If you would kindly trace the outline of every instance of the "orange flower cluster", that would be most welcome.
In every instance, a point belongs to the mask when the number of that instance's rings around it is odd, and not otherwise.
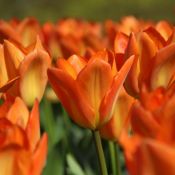
[[[108,20],[103,23],[90,22],[68,18],[60,20],[55,24],[48,22],[41,26],[36,19],[30,18],[20,21],[14,19],[7,22],[0,20],[0,92],[1,97],[4,101],[0,108],[0,131],[1,135],[0,140],[0,170],[5,174],[13,174],[14,171],[21,175],[39,175],[44,165],[47,149],[47,136],[44,134],[40,140],[40,134],[38,104],[44,94],[48,78],[50,84],[64,107],[74,122],[83,127],[88,128],[94,131],[99,130],[101,137],[119,142],[124,149],[125,156],[128,169],[131,175],[156,175],[160,174],[165,175],[175,175],[175,168],[173,160],[175,155],[174,146],[174,121],[175,87],[174,83],[175,77],[175,49],[174,26],[165,21],[155,22],[138,20],[133,17],[125,17],[119,22]],[[27,107],[34,106],[30,113]]]
[[[0,171],[2,175],[12,175],[16,174],[23,175],[40,175],[45,164],[47,151],[47,136],[45,133],[40,140],[40,134],[39,111],[39,104],[37,100],[35,102],[31,112],[29,111],[27,107],[23,101],[20,97],[16,97],[14,101],[13,99],[9,98],[8,97],[0,107]]]

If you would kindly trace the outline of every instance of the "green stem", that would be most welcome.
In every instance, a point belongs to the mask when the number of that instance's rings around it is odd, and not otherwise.
[[[69,134],[71,126],[71,125],[68,115],[64,109],[65,108],[62,108],[63,116],[64,123],[65,127],[65,136],[63,142],[64,140],[64,143],[66,146],[68,150],[68,152],[72,152],[71,149],[69,142]]]
[[[114,146],[115,148],[115,152],[116,162],[116,168],[117,170],[116,175],[121,175],[121,171],[120,158],[120,152],[119,145],[117,142]],[[117,146],[115,146],[115,145],[116,145]]]
[[[106,164],[105,158],[103,150],[100,136],[99,131],[92,131],[95,143],[97,153],[100,167],[101,175],[108,175]]]
[[[109,143],[109,149],[111,161],[112,173],[112,175],[118,175],[117,172],[118,171],[117,168],[116,164],[117,160],[115,159],[117,159],[116,154],[116,150],[115,143],[111,141],[107,142]]]

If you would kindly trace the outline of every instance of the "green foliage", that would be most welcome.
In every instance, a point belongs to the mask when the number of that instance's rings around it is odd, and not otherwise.
[[[117,20],[123,16],[130,15],[134,15],[139,18],[151,19],[153,20],[168,19],[174,22],[175,9],[175,5],[174,0],[132,0],[124,0],[126,1],[120,0],[95,0],[97,1],[91,0],[86,1],[78,0],[66,0],[62,1],[56,0],[29,0],[31,1],[23,0],[13,0],[15,1],[7,0],[0,0],[0,12],[1,18],[9,19],[13,17],[23,18],[27,16],[34,16],[38,19],[43,22],[47,20],[51,21],[55,21],[60,18],[67,17],[76,17],[85,19],[98,20],[102,20],[110,18],[111,19]],[[156,8],[156,13],[155,11]]]

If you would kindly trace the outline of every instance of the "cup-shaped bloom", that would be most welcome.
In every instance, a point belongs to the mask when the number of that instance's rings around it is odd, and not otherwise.
[[[113,72],[110,64],[103,58],[99,58],[100,54],[96,53],[84,66],[81,59],[75,55],[73,61],[61,61],[60,65],[58,69],[54,68],[50,68],[48,71],[48,75],[49,81],[52,87],[56,93],[59,99],[69,114],[72,119],[79,125],[94,130],[99,128],[111,118],[114,111],[114,107],[117,100],[118,94],[121,87],[134,60],[134,56],[132,56],[120,70],[117,75],[113,75]]]
[[[129,39],[123,34],[117,34],[115,42],[115,51],[118,56],[117,59],[117,66],[120,67],[125,61],[128,57],[132,55],[136,55],[135,63],[134,63],[126,80],[125,86],[128,92],[133,96],[138,96],[140,90],[143,85],[146,85],[149,90],[153,90],[160,86],[167,87],[173,80],[174,74],[174,53],[175,47],[173,42],[172,44],[172,36],[167,34],[169,37],[166,41],[163,37],[155,28],[150,27],[142,32],[138,33],[130,33]]]
[[[0,170],[2,175],[9,175],[13,174],[26,175],[40,175],[45,164],[46,157],[47,151],[47,136],[45,133],[40,140],[39,110],[39,106],[38,101],[36,101],[31,112],[29,112],[24,102],[18,97],[14,100],[15,99],[6,99],[4,103],[0,107],[1,116],[0,117],[0,136],[1,134],[0,143],[0,163],[1,161]]]
[[[131,122],[133,130],[134,133],[142,137],[154,138],[155,139],[160,140],[169,144],[174,144],[174,132],[175,134],[174,126],[175,122],[174,118],[175,108],[174,110],[175,100],[174,85],[172,85],[169,89],[165,90],[164,88],[159,88],[152,92],[148,92],[144,89],[142,92],[140,101],[136,101],[133,105],[131,111]]]
[[[20,21],[11,20],[10,22],[6,22],[1,20],[0,23],[0,43],[2,43],[3,45],[4,40],[10,40],[15,42],[16,43],[20,44],[24,47],[26,48],[35,43],[36,39],[38,35],[42,38],[41,28],[38,22],[35,18],[25,18],[24,20]]]
[[[40,101],[43,95],[47,81],[47,69],[50,65],[51,64],[51,60],[48,54],[44,49],[41,44],[40,40],[38,38],[35,44],[30,47],[30,49],[24,49],[21,45],[17,45],[7,40],[5,40],[3,45],[2,48],[3,53],[2,62],[5,62],[5,64],[2,64],[2,77],[6,78],[6,88],[3,88],[3,90],[9,88],[9,90],[5,92],[8,93],[12,95],[13,96],[21,96],[22,98],[28,106],[32,106],[34,102],[35,98],[36,98]],[[13,86],[9,86],[12,84],[13,82]],[[18,78],[17,82],[15,80]]]

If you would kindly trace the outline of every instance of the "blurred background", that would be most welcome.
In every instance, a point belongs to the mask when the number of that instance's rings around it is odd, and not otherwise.
[[[23,18],[27,16],[33,16],[38,18],[41,22],[45,22],[47,20],[51,21],[55,21],[60,18],[65,17],[76,17],[91,20],[99,20],[112,19],[117,20],[124,16],[129,15],[133,15],[140,18],[157,20],[162,19],[173,21],[175,20],[175,0],[62,0],[64,1],[58,0],[0,0],[0,17],[5,19],[9,19],[13,17]]]

